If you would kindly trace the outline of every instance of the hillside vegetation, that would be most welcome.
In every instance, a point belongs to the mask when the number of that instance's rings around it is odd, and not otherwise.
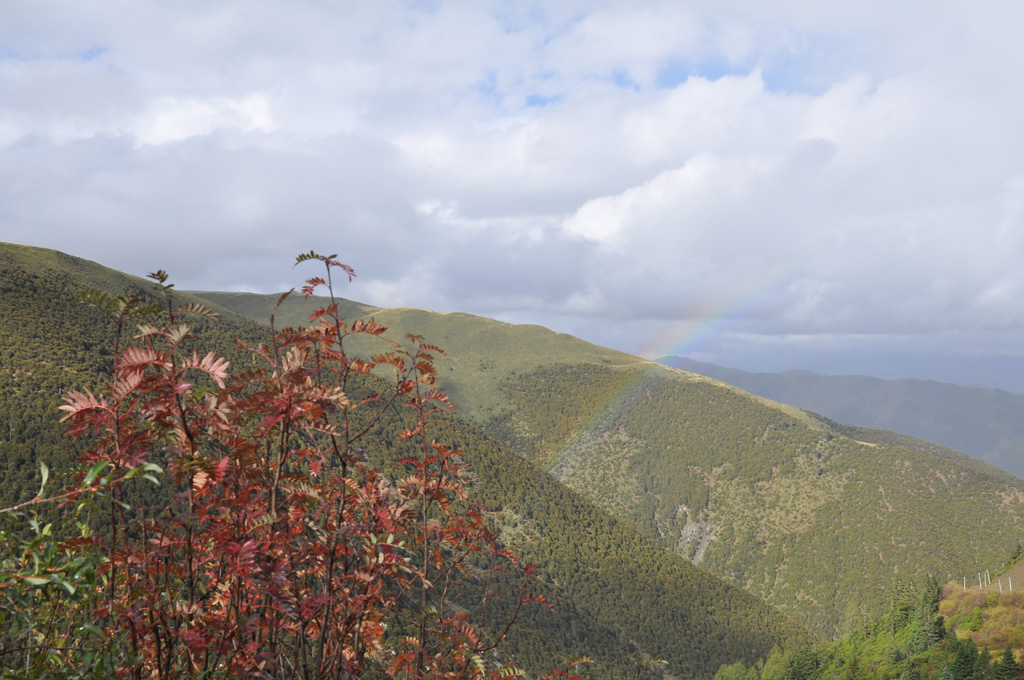
[[[1021,659],[1024,654],[1024,593],[992,586],[967,588],[951,583],[941,588],[935,579],[927,578],[917,583],[896,578],[888,589],[886,613],[875,620],[865,619],[854,623],[841,639],[820,647],[804,646],[777,649],[762,663],[751,665],[741,662],[724,667],[716,674],[716,680],[822,680],[836,678],[847,680],[1015,680],[1022,675]]]
[[[1024,481],[954,450],[894,433],[840,425],[829,419],[759,397],[709,378],[665,367],[536,327],[510,325],[469,315],[395,309],[371,311],[394,329],[424,327],[449,350],[451,369],[443,378],[459,408],[500,441],[546,469],[576,491],[671,550],[752,593],[822,633],[836,636],[850,616],[882,614],[886,587],[895,573],[910,578],[932,572],[948,579],[999,563],[1004,546],[1016,540],[1024,528]],[[250,301],[245,308],[254,319],[257,306]],[[263,297],[264,316],[272,303],[268,295]]]
[[[662,543],[819,630],[835,634],[852,611],[881,612],[886,584],[897,573],[910,577],[934,572],[947,579],[1005,559],[1004,547],[1019,534],[1024,518],[1024,482],[953,452],[944,457],[897,446],[854,440],[830,428],[824,419],[808,423],[770,405],[710,381],[692,379],[650,367],[612,369],[593,365],[563,365],[512,377],[502,384],[514,408],[488,425],[495,436],[551,470],[555,476]]]
[[[572,656],[588,655],[596,661],[584,671],[595,678],[625,677],[636,669],[629,657],[635,652],[667,659],[673,677],[709,678],[722,663],[757,660],[776,645],[808,637],[804,630],[758,599],[702,571],[556,481],[553,477],[490,438],[479,427],[454,418],[444,439],[461,448],[473,468],[473,495],[493,508],[505,540],[523,559],[540,565],[536,577],[541,590],[556,606],[556,612],[534,607],[511,632],[506,653],[534,673]],[[140,281],[74,258],[47,251],[1,245],[3,295],[0,299],[0,336],[4,340],[0,368],[0,403],[7,421],[0,443],[3,483],[0,489],[0,508],[34,496],[39,487],[39,460],[45,460],[56,475],[67,469],[77,452],[57,421],[61,394],[70,388],[94,388],[109,375],[110,330],[104,316],[74,301],[86,282],[113,294],[128,290],[146,292]],[[201,324],[202,347],[216,350],[244,367],[246,359],[234,352],[234,337],[259,338],[265,331],[226,311],[220,323]],[[368,455],[385,470],[396,463],[401,419],[396,414],[367,442]],[[52,505],[43,508],[57,522]],[[68,268],[50,265],[68,259]]]

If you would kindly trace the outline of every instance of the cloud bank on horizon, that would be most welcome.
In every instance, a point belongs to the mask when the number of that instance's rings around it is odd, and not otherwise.
[[[871,371],[868,358],[891,363],[891,373],[948,379],[956,357],[1024,365],[1024,89],[1023,5],[1015,2],[626,2],[220,2],[133,3],[15,0],[0,7],[0,240],[60,249],[134,274],[166,268],[181,288],[273,292],[297,285],[291,258],[311,248],[339,254],[360,276],[343,294],[372,304],[471,312],[511,321],[538,323],[606,345],[650,356],[675,353],[755,371],[801,367],[834,372]]]

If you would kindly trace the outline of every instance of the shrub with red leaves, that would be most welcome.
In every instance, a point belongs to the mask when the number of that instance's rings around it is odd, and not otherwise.
[[[520,672],[484,655],[500,643],[524,604],[534,599],[522,585],[512,617],[487,635],[481,620],[445,601],[453,581],[475,578],[469,562],[486,551],[493,569],[515,559],[501,549],[480,508],[468,501],[461,456],[431,438],[434,417],[452,406],[437,384],[434,362],[442,350],[410,335],[406,349],[382,338],[386,329],[374,322],[339,319],[330,276],[339,270],[351,280],[354,272],[334,258],[310,252],[297,259],[325,264],[326,276],[310,278],[302,291],[308,296],[323,287],[332,301],[313,315],[311,328],[272,330],[267,345],[241,347],[257,360],[252,368],[232,373],[225,358],[185,348],[196,341],[188,318],[213,315],[199,304],[176,307],[166,273],[152,274],[163,297],[161,323],[152,321],[156,308],[139,297],[88,295],[116,324],[113,378],[104,393],[69,392],[62,407],[71,434],[89,446],[70,485],[50,498],[40,497],[1,512],[16,515],[41,502],[59,502],[82,518],[77,539],[58,541],[36,524],[30,540],[4,533],[0,588],[4,606],[0,666],[6,676],[170,678],[471,678],[507,676]],[[409,415],[402,437],[411,454],[397,464],[406,475],[391,478],[369,464],[355,444],[400,406]],[[377,338],[385,350],[366,358],[352,357],[345,344],[354,336]],[[387,368],[393,377],[389,391],[362,397],[369,374]],[[154,482],[170,490],[162,504],[146,504],[139,489]],[[389,635],[386,624],[394,617],[410,635]],[[125,339],[132,323],[139,332]],[[92,532],[101,523],[103,539]]]

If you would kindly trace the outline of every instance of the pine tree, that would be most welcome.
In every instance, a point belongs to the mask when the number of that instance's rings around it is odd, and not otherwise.
[[[971,637],[958,641],[955,657],[952,666],[955,680],[972,680],[975,676],[975,670],[978,659],[978,649]]]
[[[975,665],[974,676],[976,680],[988,680],[991,676],[991,654],[988,647],[983,647],[979,653]]]
[[[941,639],[943,631],[943,626],[941,621],[937,619],[939,598],[941,589],[934,576],[929,574],[915,604],[913,616],[914,632],[910,647],[911,653],[919,653],[928,649]]]
[[[899,574],[897,574],[889,593],[890,597],[889,607],[890,623],[890,631],[894,632],[902,628],[908,622],[910,613],[913,605],[913,593],[912,582],[909,586],[905,584]]]
[[[900,676],[900,680],[919,680],[919,675],[916,668],[912,664],[908,663],[906,667]]]
[[[1020,676],[1022,667],[1015,657],[1010,647],[1006,647],[1000,660],[996,665],[993,671],[993,677],[997,680],[1017,680]]]

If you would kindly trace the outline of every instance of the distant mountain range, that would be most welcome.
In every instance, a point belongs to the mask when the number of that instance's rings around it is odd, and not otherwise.
[[[834,376],[799,370],[776,373],[752,373],[695,361],[681,357],[664,357],[660,363],[717,379],[763,397],[818,413],[841,423],[893,431],[934,442],[969,454],[1024,478],[1024,395],[993,389],[974,388],[939,382],[913,379],[887,380],[864,376]]]

